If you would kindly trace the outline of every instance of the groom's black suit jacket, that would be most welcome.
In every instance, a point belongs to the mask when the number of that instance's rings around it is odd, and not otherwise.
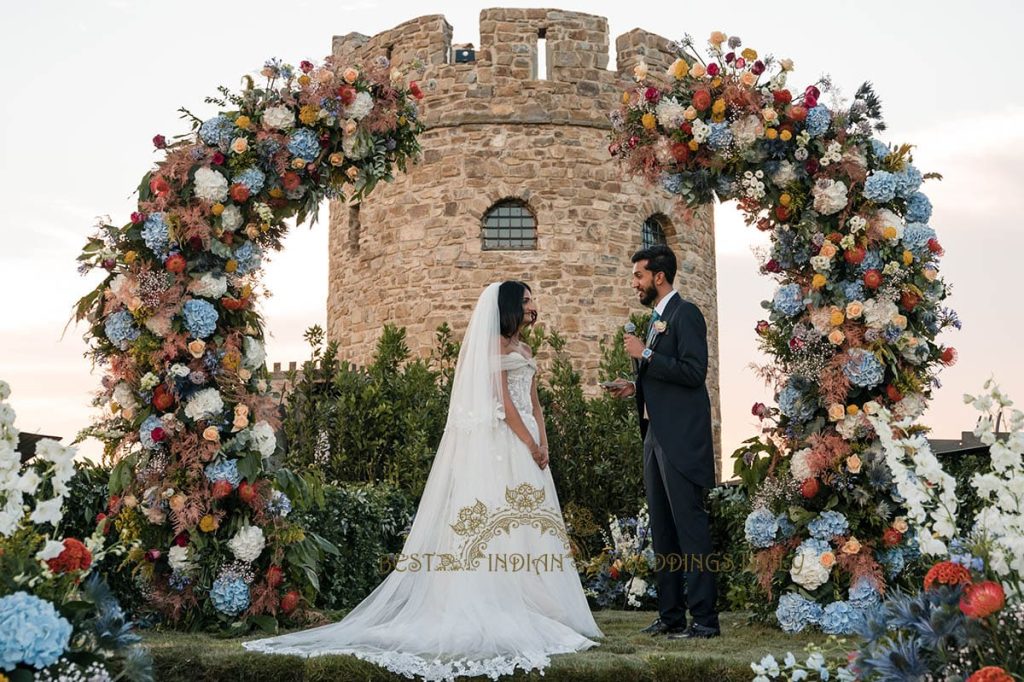
[[[666,305],[661,321],[666,323],[665,331],[659,334],[653,328],[647,342],[654,352],[650,361],[639,360],[635,396],[640,418],[641,435],[645,438],[648,430],[652,430],[669,464],[697,485],[708,488],[715,486],[714,454],[710,402],[705,383],[708,364],[707,331],[703,315],[693,303],[683,299],[677,292]],[[644,418],[645,404],[650,421]]]

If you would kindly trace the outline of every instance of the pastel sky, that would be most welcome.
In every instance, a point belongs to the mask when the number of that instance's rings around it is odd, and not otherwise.
[[[98,281],[77,275],[74,260],[98,215],[124,222],[133,207],[132,192],[156,156],[149,140],[156,134],[175,135],[189,130],[176,111],[183,106],[204,117],[215,111],[202,101],[222,84],[234,87],[272,55],[295,63],[328,55],[332,36],[355,31],[369,35],[420,15],[442,12],[454,28],[454,41],[479,44],[478,15],[485,4],[466,2],[355,1],[227,2],[44,1],[7,4],[0,34],[0,58],[9,72],[0,112],[0,376],[11,384],[20,430],[71,437],[91,419],[90,395],[100,378],[83,358],[82,327],[63,330],[74,302]],[[963,330],[942,340],[960,350],[960,363],[949,369],[925,419],[936,437],[954,437],[973,426],[975,415],[960,398],[995,374],[1008,394],[1024,401],[1024,373],[1018,353],[1024,326],[1016,297],[1023,293],[1024,99],[1020,84],[1019,27],[1024,24],[1024,12],[1016,2],[858,1],[631,3],[560,1],[549,5],[606,16],[613,37],[639,26],[674,39],[688,32],[701,44],[713,29],[741,36],[746,45],[796,62],[791,85],[801,87],[827,72],[847,97],[865,80],[871,80],[883,101],[888,141],[913,143],[916,166],[945,176],[924,186],[935,207],[932,224],[946,250],[942,273],[954,285],[951,302],[964,322]],[[750,405],[771,398],[747,366],[758,361],[753,326],[774,286],[757,272],[751,249],[764,241],[729,205],[716,207],[720,319],[724,451],[728,452],[756,431]],[[327,290],[327,231],[323,220],[315,227],[300,226],[266,268],[265,282],[274,295],[263,306],[270,334],[269,361],[289,362],[307,357],[301,333],[308,325],[324,322]],[[541,308],[559,292],[538,292]],[[96,455],[98,443],[83,444],[82,454]],[[509,0],[496,6],[538,6]]]

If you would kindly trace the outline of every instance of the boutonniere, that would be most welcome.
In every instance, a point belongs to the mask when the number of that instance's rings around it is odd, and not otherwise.
[[[654,323],[653,327],[656,332],[660,334],[664,333],[667,329],[667,324],[664,320],[659,320]]]

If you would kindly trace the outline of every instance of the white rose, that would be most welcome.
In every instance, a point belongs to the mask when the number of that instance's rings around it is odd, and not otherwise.
[[[811,453],[811,449],[805,448],[794,453],[791,459],[790,468],[790,472],[794,479],[801,482],[809,478],[813,475],[808,462],[808,457]]]
[[[221,173],[206,167],[197,170],[195,174],[195,194],[199,198],[212,203],[222,202],[228,197],[228,181]]]
[[[275,432],[268,422],[261,420],[254,425],[251,429],[251,433],[256,443],[256,446],[262,457],[266,458],[273,455],[277,446]]]
[[[810,260],[811,265],[816,272],[826,272],[831,269],[832,261],[830,257],[818,255],[819,256],[813,256]]]
[[[219,277],[210,272],[207,272],[197,279],[193,279],[188,286],[188,290],[192,293],[207,298],[214,299],[218,299],[225,295],[227,288],[227,281],[225,277]]]
[[[293,112],[285,106],[275,106],[265,110],[262,120],[263,124],[269,128],[286,129],[294,126],[295,122],[295,117]]]
[[[265,542],[262,529],[257,526],[245,526],[239,530],[237,534],[227,543],[230,550],[238,560],[249,563],[253,562],[259,557],[265,546]]]
[[[347,107],[344,114],[349,118],[360,120],[366,116],[372,111],[374,104],[372,96],[366,92],[358,92],[352,104]]]
[[[232,232],[242,225],[243,219],[240,209],[235,205],[227,205],[221,215],[221,226],[225,231]]]
[[[244,366],[250,369],[255,370],[262,368],[266,360],[266,356],[264,344],[254,337],[245,336],[243,342]]]
[[[819,555],[812,551],[806,549],[797,552],[790,571],[790,575],[793,581],[808,590],[815,590],[829,580],[830,569],[822,565]]]
[[[168,562],[171,568],[179,573],[188,571],[191,567],[191,563],[189,559],[189,550],[187,546],[183,547],[175,545],[171,547],[168,553]]]
[[[185,407],[185,415],[194,421],[198,421],[219,415],[222,411],[224,407],[223,401],[218,391],[213,388],[208,388],[199,391],[190,398]]]
[[[848,202],[847,187],[843,182],[826,179],[820,179],[815,185],[812,191],[814,198],[813,208],[821,215],[831,215],[845,208]]]
[[[48,539],[42,549],[36,554],[36,558],[42,561],[46,561],[57,558],[64,551],[64,546],[63,542]]]
[[[137,402],[135,398],[134,393],[131,387],[127,382],[121,381],[115,387],[112,396],[112,400],[118,404],[122,408],[132,409],[137,406]]]

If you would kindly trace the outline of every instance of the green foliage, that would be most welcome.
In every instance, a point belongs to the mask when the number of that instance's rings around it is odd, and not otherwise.
[[[719,608],[724,611],[742,610],[750,608],[760,599],[753,573],[748,570],[750,558],[749,549],[745,541],[744,524],[750,509],[749,499],[745,488],[740,485],[721,485],[709,491],[708,500],[711,523],[712,543],[715,552],[718,556],[721,569],[718,574]]]

